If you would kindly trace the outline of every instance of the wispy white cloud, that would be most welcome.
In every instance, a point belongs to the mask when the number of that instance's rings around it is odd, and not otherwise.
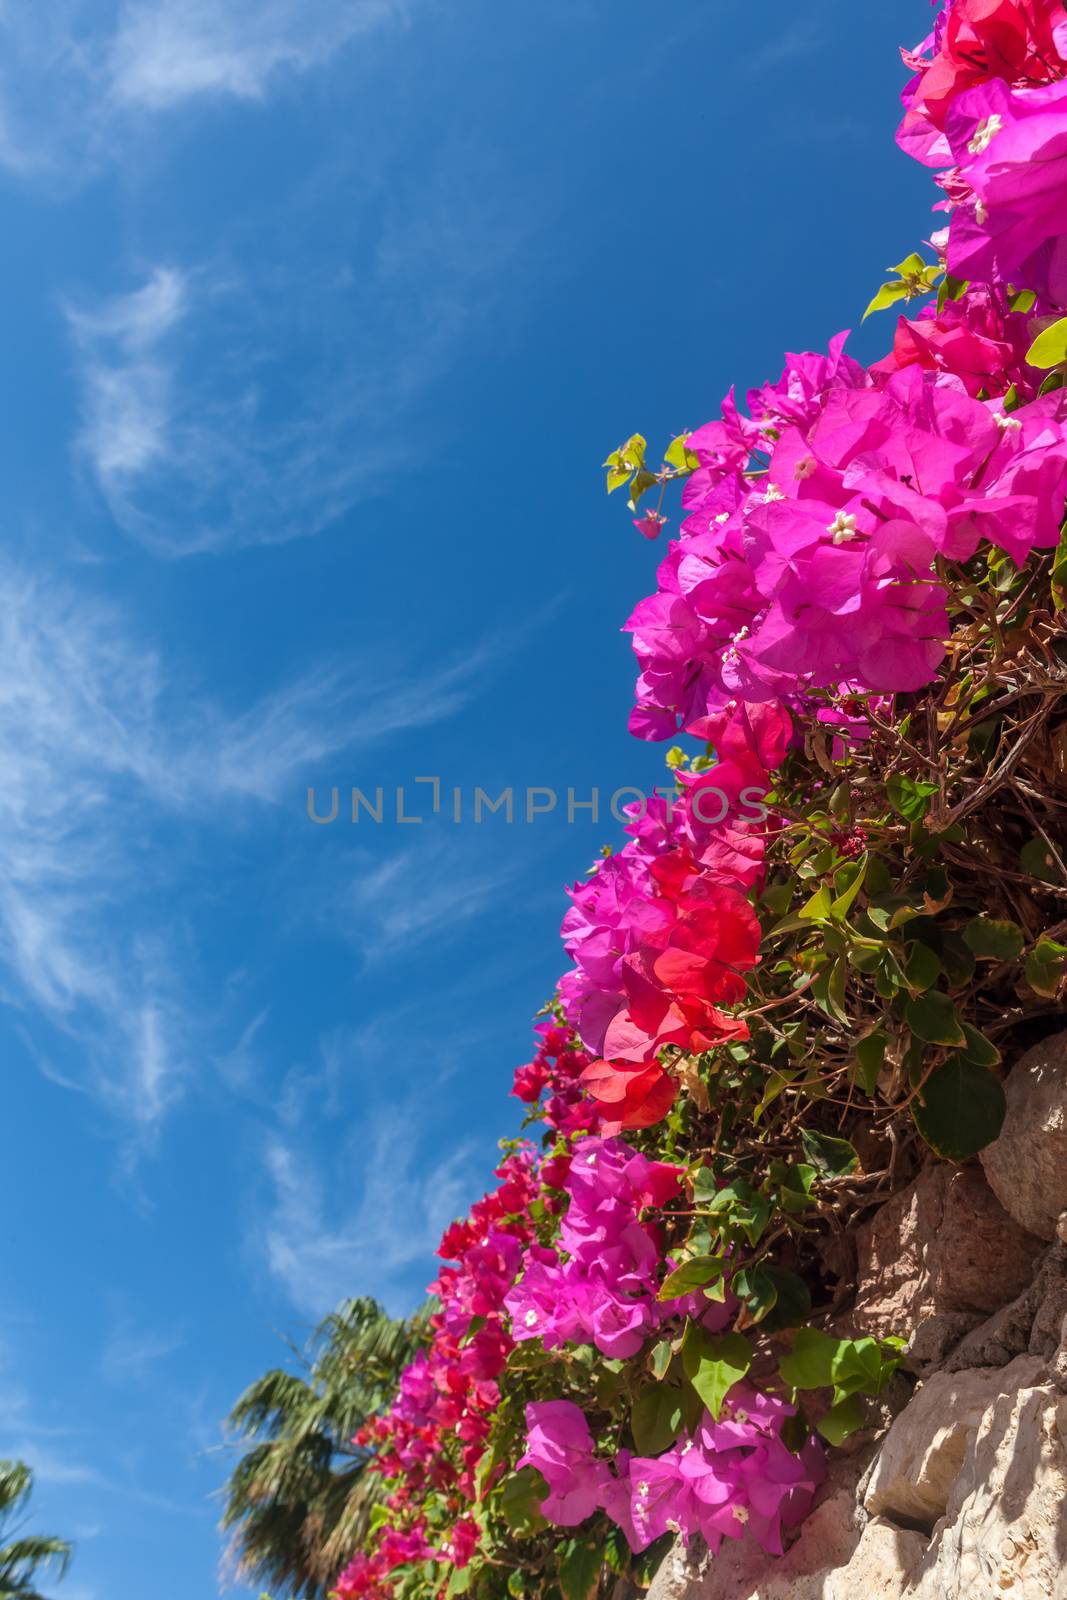
[[[413,1269],[430,1263],[442,1230],[469,1199],[477,1165],[477,1149],[471,1141],[436,1156],[419,1141],[420,1107],[400,1103],[379,1112],[337,1163],[332,1184],[328,1182],[321,1160],[292,1141],[273,1139],[263,1152],[274,1195],[264,1234],[267,1264],[297,1308],[317,1318],[353,1291],[353,1285],[379,1298],[394,1313],[410,1311],[421,1285]]]
[[[9,1343],[5,1340],[0,1343],[0,1458],[24,1460],[32,1469],[39,1483],[63,1486],[100,1484],[104,1481],[97,1469],[78,1459],[75,1430],[67,1422],[58,1425],[41,1421],[41,1408],[35,1405],[29,1389],[15,1374],[16,1363]]]
[[[46,6],[15,2],[0,9],[0,164],[23,178],[69,185],[108,164],[126,162],[144,124],[204,98],[257,101],[286,79],[320,68],[357,39],[404,23],[408,11],[404,0],[126,0],[117,8],[96,0],[50,0]]]
[[[513,284],[515,263],[528,251],[539,220],[485,153],[446,143],[399,176],[384,156],[376,177],[344,162],[325,179],[320,171],[287,197],[283,235],[272,212],[260,220],[255,238],[241,238],[237,266],[220,241],[220,259],[185,268],[159,263],[134,289],[97,304],[73,301],[65,308],[78,353],[82,417],[77,443],[119,528],[160,554],[174,556],[313,537],[377,495],[393,476],[410,465],[413,437],[422,460],[447,444],[448,414],[419,415],[464,340]],[[351,195],[350,212],[338,220],[336,193]]]
[[[179,675],[138,639],[121,612],[11,567],[0,566],[0,997],[27,1016],[38,1015],[78,1048],[78,1067],[52,1054],[36,1029],[32,1046],[46,1074],[89,1090],[146,1140],[182,1091],[194,1046],[193,1001],[186,977],[186,930],[159,909],[175,862],[173,832],[177,819],[197,830],[237,827],[249,807],[291,798],[296,809],[309,762],[449,715],[476,693],[489,655],[476,649],[465,659],[411,678],[375,680],[374,668],[355,661],[347,675],[329,670],[282,688],[236,714],[186,692]]]
[[[402,17],[402,7],[391,0],[227,0],[138,0],[123,7],[109,54],[110,92],[117,103],[160,111],[203,95],[227,95],[242,99],[260,99],[273,78],[284,72],[302,72],[319,65],[359,35]]]
[[[84,426],[78,443],[89,458],[106,497],[122,501],[128,485],[164,458],[169,450],[172,374],[165,350],[166,338],[185,313],[189,293],[183,275],[170,267],[157,267],[142,288],[106,301],[91,310],[68,308],[67,317],[83,355]]]
[[[431,821],[420,829],[418,842],[384,857],[364,851],[357,857],[349,887],[340,892],[330,912],[340,926],[346,927],[368,959],[377,960],[392,956],[399,949],[417,944],[448,926],[451,931],[477,917],[504,894],[513,871],[506,859],[488,858],[486,841],[480,834],[460,839],[456,833],[445,832],[449,823]]]
[[[101,1374],[107,1382],[116,1385],[144,1383],[160,1364],[183,1348],[186,1341],[184,1334],[146,1328],[125,1316],[120,1316],[114,1323],[106,1340],[100,1359]]]

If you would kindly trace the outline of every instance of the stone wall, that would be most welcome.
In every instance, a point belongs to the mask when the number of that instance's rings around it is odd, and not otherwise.
[[[713,1561],[700,1549],[675,1547],[652,1584],[648,1600],[1067,1600],[1067,1033],[1060,1033],[1024,1055],[1007,1078],[1008,1114],[1001,1137],[967,1168],[930,1164],[857,1232],[857,1294],[838,1331],[884,1334],[912,1330],[905,1366],[880,1430],[857,1437],[835,1455],[816,1507],[784,1558],[769,1558],[750,1541],[727,1544]]]

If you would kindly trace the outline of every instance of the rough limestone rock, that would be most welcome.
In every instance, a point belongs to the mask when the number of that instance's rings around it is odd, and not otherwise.
[[[984,1414],[949,1500],[946,1515],[902,1600],[1018,1600],[1067,1600],[1067,1399],[1053,1384],[1021,1388],[996,1399]]]
[[[1064,1317],[1067,1313],[1067,1243],[1059,1238],[1040,1259],[1032,1282],[1021,1295],[965,1335],[943,1360],[945,1371],[956,1371],[976,1367],[1003,1366],[1024,1352],[1051,1360],[1057,1352]],[[1061,1221],[1060,1232],[1067,1233]]]
[[[995,1399],[1036,1381],[1044,1366],[1037,1358],[1021,1357],[1007,1367],[981,1369],[956,1373],[938,1372],[926,1380],[903,1412],[896,1418],[880,1450],[866,1488],[864,1507],[871,1515],[888,1517],[899,1524],[930,1530],[943,1515],[966,1456],[984,1416]]]
[[[1047,1241],[1054,1240],[1059,1215],[1067,1208],[1067,1030],[1044,1040],[1025,1054],[1014,1067],[1006,1081],[1007,1113],[1001,1134],[979,1157],[993,1192],[1021,1227]]]
[[[950,1323],[939,1322],[931,1355],[940,1358],[939,1339],[954,1342],[975,1323],[1019,1295],[1031,1281],[1033,1262],[1042,1245],[1015,1222],[991,1190],[978,1167],[958,1168],[942,1164],[927,1166],[909,1186],[890,1198],[857,1233],[857,1294],[846,1320],[849,1331],[880,1336],[920,1330],[930,1319],[950,1317]]]

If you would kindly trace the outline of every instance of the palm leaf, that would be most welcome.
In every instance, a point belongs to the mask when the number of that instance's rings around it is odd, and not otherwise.
[[[277,1367],[250,1384],[234,1405],[227,1422],[243,1451],[226,1484],[222,1526],[231,1533],[231,1550],[240,1577],[298,1600],[319,1600],[366,1530],[373,1499],[372,1485],[365,1472],[367,1457],[352,1441],[362,1424],[391,1401],[402,1369],[426,1341],[428,1310],[408,1322],[391,1319],[372,1298],[345,1300],[316,1327],[305,1355],[294,1350],[304,1370],[299,1374]]]

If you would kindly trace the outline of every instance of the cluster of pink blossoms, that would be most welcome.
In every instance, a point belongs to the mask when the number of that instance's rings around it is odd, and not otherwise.
[[[677,1197],[683,1169],[648,1159],[618,1138],[588,1138],[576,1142],[564,1186],[569,1201],[555,1248],[534,1245],[527,1251],[523,1276],[504,1298],[515,1342],[539,1338],[547,1350],[569,1344],[592,1344],[606,1357],[623,1359],[636,1355],[654,1332],[688,1313],[714,1332],[731,1322],[738,1306],[732,1296],[715,1305],[699,1293],[663,1303],[656,1300],[665,1256],[654,1224],[640,1219],[646,1208],[661,1208]]]
[[[822,1446],[810,1441],[797,1456],[782,1443],[779,1430],[796,1409],[741,1382],[733,1387],[718,1422],[706,1413],[695,1433],[653,1460],[619,1452],[610,1464],[596,1457],[586,1418],[575,1404],[561,1400],[527,1406],[527,1451],[521,1462],[539,1468],[550,1490],[540,1509],[546,1518],[564,1527],[578,1524],[599,1507],[623,1529],[633,1551],[641,1551],[668,1529],[685,1534],[700,1533],[715,1549],[723,1536],[738,1537],[747,1524],[766,1549],[781,1553],[782,1529],[802,1520],[823,1470]],[[584,1138],[575,1143],[565,1187],[569,1202],[559,1234],[559,1252],[534,1245],[527,1251],[524,1275],[505,1298],[515,1340],[539,1338],[546,1349],[590,1342],[608,1358],[632,1358],[669,1325],[677,1332],[686,1317],[716,1334],[733,1322],[739,1304],[727,1289],[721,1302],[711,1301],[699,1290],[674,1300],[656,1300],[665,1254],[654,1224],[641,1218],[646,1209],[660,1210],[679,1197],[683,1169],[646,1158],[619,1139]]]
[[[391,1594],[389,1575],[410,1561],[434,1560],[462,1568],[470,1562],[479,1538],[477,1523],[461,1514],[476,1499],[475,1476],[500,1398],[498,1380],[513,1346],[503,1305],[535,1232],[529,1214],[533,1201],[544,1198],[542,1181],[558,1188],[565,1176],[566,1162],[538,1164],[531,1149],[525,1146],[497,1168],[498,1186],[473,1206],[466,1220],[451,1224],[437,1252],[446,1262],[429,1290],[440,1298],[441,1308],[431,1319],[431,1344],[403,1373],[391,1411],[368,1422],[354,1442],[374,1452],[372,1470],[398,1483],[386,1503],[393,1517],[370,1553],[358,1554],[338,1579],[334,1588],[339,1600],[381,1600]],[[423,1495],[434,1489],[448,1495],[457,1516],[446,1541],[431,1548],[419,1509]]]
[[[771,398],[759,432],[727,401],[722,418],[691,435],[687,443],[701,462],[682,495],[689,513],[658,571],[659,591],[637,607],[628,624],[641,668],[631,729],[646,738],[666,738],[681,729],[705,737],[710,719],[739,702],[799,701],[809,690],[900,693],[930,682],[944,657],[948,625],[945,589],[935,574],[935,558],[966,562],[983,542],[1002,547],[1017,561],[1058,541],[1067,448],[1067,407],[1058,391],[1005,414],[1001,401],[978,401],[953,375],[907,363],[875,386],[873,378],[844,359],[836,340],[831,358],[796,357],[775,391],[790,392],[799,377],[806,401],[795,421]]]
[[[795,1454],[781,1440],[782,1425],[796,1413],[792,1405],[742,1382],[733,1386],[717,1421],[706,1411],[697,1429],[657,1457],[640,1457],[623,1450],[610,1462],[597,1457],[588,1423],[580,1408],[568,1401],[535,1402],[526,1407],[527,1449],[519,1465],[535,1465],[551,1490],[541,1510],[555,1524],[572,1527],[600,1508],[622,1529],[632,1550],[641,1551],[667,1532],[703,1538],[714,1554],[724,1537],[737,1539],[747,1530],[771,1554],[783,1553],[783,1530],[800,1524],[810,1507],[813,1493],[825,1474],[823,1449],[812,1439]]]
[[[666,1115],[677,1088],[658,1060],[661,1049],[672,1043],[694,1052],[747,1036],[747,1024],[727,1010],[745,997],[745,974],[757,961],[760,933],[748,893],[761,883],[768,831],[763,801],[773,768],[783,760],[792,729],[789,715],[780,704],[733,707],[706,723],[720,759],[705,772],[679,774],[681,795],[669,800],[659,796],[637,809],[626,830],[631,838],[619,853],[605,858],[591,877],[569,890],[573,904],[563,920],[562,937],[575,965],[559,982],[560,1002],[586,1048],[598,1057],[583,1071],[582,1084],[600,1104],[604,1132],[651,1125]]]
[[[916,73],[902,95],[905,113],[898,136],[902,148],[928,166],[944,169],[937,178],[945,196],[940,207],[951,212],[947,249],[948,270],[957,278],[1029,290],[1059,307],[1067,306],[1067,14],[1060,0],[949,0],[930,36],[904,59]]]

